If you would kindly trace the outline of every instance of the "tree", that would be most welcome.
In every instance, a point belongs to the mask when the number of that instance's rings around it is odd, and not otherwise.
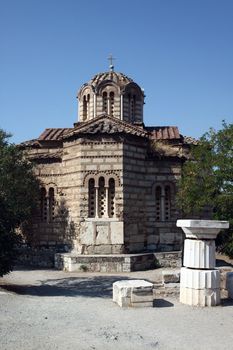
[[[38,202],[38,194],[39,184],[34,175],[33,170],[33,165],[25,157],[23,153],[18,146],[17,146],[8,142],[10,135],[0,129],[0,276],[12,270],[13,264],[15,257],[15,246],[19,241],[20,236],[17,233],[17,229],[25,222],[29,219]]]
[[[186,162],[183,167],[182,176],[179,185],[177,197],[177,201],[184,214],[193,215],[197,215],[208,207],[213,208],[213,218],[219,220],[226,220],[230,222],[230,229],[219,236],[218,242],[221,246],[221,250],[233,258],[233,124],[227,124],[223,122],[221,130],[217,131],[211,129],[200,138],[197,146],[193,146],[191,150],[191,160]]]

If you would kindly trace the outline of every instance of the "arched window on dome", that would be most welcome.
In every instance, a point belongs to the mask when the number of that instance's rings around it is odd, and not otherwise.
[[[110,116],[114,116],[114,92],[110,92],[109,99],[110,97],[110,114],[109,112]]]
[[[128,96],[128,112],[129,118],[130,120],[134,120],[136,111],[136,95],[134,94],[129,93]]]
[[[108,100],[107,93],[108,92],[104,91],[102,96],[103,98],[103,102],[102,100],[103,106],[103,112],[108,113]]]
[[[87,118],[87,103],[86,96],[83,96],[83,120],[86,120]]]
[[[90,94],[86,94],[88,95],[84,95],[83,98],[83,119],[84,121],[89,119],[89,109],[90,105],[89,107],[90,103]]]

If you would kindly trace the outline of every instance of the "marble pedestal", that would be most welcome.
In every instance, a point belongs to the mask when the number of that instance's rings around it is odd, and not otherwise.
[[[214,240],[221,229],[229,228],[229,223],[225,221],[195,220],[177,220],[177,226],[182,228],[186,235],[186,238],[184,246],[184,259],[183,264],[185,266],[181,268],[180,285],[180,302],[194,306],[214,306],[220,304],[220,272],[215,269],[215,242]]]

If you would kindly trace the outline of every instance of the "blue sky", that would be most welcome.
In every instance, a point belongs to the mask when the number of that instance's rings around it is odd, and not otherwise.
[[[12,133],[12,141],[16,143],[38,137],[46,127],[71,127],[77,120],[77,92],[81,85],[89,80],[96,73],[108,70],[107,58],[110,52],[116,57],[115,70],[125,73],[145,89],[146,101],[144,112],[144,121],[146,125],[177,125],[182,134],[196,137],[200,136],[211,127],[219,129],[224,118],[228,123],[233,123],[233,0],[119,0],[115,1],[99,0],[0,0],[0,127]]]

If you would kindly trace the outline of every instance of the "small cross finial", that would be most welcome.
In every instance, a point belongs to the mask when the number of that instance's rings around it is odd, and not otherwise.
[[[115,59],[112,55],[111,53],[108,58],[108,59],[110,63],[109,67],[110,71],[114,71],[113,59],[114,61]]]

